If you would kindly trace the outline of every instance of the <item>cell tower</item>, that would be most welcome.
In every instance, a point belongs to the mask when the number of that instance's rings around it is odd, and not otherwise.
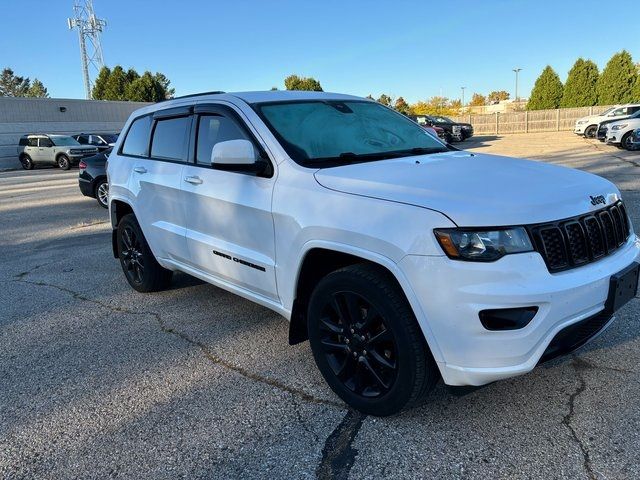
[[[73,9],[75,17],[67,19],[69,29],[77,29],[79,38],[83,77],[86,94],[86,99],[91,99],[91,94],[93,83],[91,79],[90,70],[97,72],[104,66],[100,35],[104,28],[107,24],[106,20],[98,19],[95,14],[93,8],[92,0],[75,0]]]

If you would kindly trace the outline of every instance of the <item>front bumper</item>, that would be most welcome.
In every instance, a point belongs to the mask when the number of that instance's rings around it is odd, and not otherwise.
[[[574,129],[574,133],[580,135],[584,135],[585,131],[586,128],[588,124],[582,124],[580,125],[575,125]]]
[[[632,234],[628,241],[614,253],[600,260],[584,266],[553,274],[549,272],[541,256],[535,252],[506,256],[496,262],[488,263],[466,262],[451,260],[444,256],[407,256],[399,263],[420,303],[421,311],[416,313],[446,384],[458,386],[470,385],[477,386],[529,372],[538,364],[555,336],[568,326],[592,317],[603,311],[609,290],[610,277],[640,259],[640,240]],[[527,326],[517,330],[489,331],[483,327],[479,319],[479,311],[487,309],[513,308],[538,305],[539,311]]]

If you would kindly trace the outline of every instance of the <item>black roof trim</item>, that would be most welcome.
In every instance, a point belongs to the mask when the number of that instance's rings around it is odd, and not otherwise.
[[[168,101],[182,99],[200,96],[222,94],[227,93],[223,91],[210,91],[208,92],[203,92],[185,95],[172,98],[164,100],[164,101],[157,103],[163,103],[161,102]]]

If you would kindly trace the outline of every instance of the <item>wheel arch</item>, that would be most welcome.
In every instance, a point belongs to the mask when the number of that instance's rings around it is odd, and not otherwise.
[[[117,227],[122,218],[129,213],[135,214],[130,204],[120,199],[112,199],[109,206],[109,209],[112,227],[112,249],[114,258],[118,258],[117,239]]]
[[[425,316],[415,294],[406,277],[396,262],[389,258],[369,251],[348,245],[319,242],[314,242],[305,249],[302,253],[294,285],[293,301],[291,311],[289,333],[289,344],[294,345],[308,340],[306,320],[306,312],[310,296],[317,283],[326,275],[345,266],[361,263],[372,264],[388,275],[390,279],[396,283],[405,296],[416,318],[433,356],[437,362],[441,361],[442,357],[433,334],[426,321]]]

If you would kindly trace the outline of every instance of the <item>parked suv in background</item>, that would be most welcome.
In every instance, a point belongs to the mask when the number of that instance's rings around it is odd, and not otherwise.
[[[18,149],[18,156],[23,168],[28,170],[33,169],[35,165],[40,164],[56,165],[64,170],[68,170],[72,164],[77,164],[83,157],[97,154],[97,148],[84,146],[80,145],[76,140],[69,136],[63,135],[50,135],[39,134],[35,135],[26,135],[20,138]]]
[[[599,123],[596,135],[597,139],[603,142],[605,141],[607,136],[607,132],[609,125],[615,122],[629,118],[636,117],[640,112],[640,104],[631,104],[615,110],[611,113],[619,112],[623,112],[611,118],[607,117]]]
[[[623,115],[626,108],[619,105],[615,105],[598,114],[591,115],[579,118],[575,123],[574,132],[575,134],[582,135],[588,138],[595,138],[599,123],[604,120]]]
[[[100,151],[106,150],[112,148],[117,140],[119,134],[95,134],[97,133],[90,134],[85,133],[81,134],[75,135],[72,137],[77,140],[80,144],[85,145],[91,145],[96,147]]]
[[[369,414],[388,415],[421,402],[440,377],[449,385],[481,385],[531,371],[538,363],[579,348],[611,323],[613,313],[636,294],[640,248],[618,189],[608,180],[585,172],[543,163],[451,149],[401,114],[374,101],[351,96],[318,92],[275,91],[189,96],[147,106],[131,114],[107,164],[113,251],[129,284],[140,293],[168,288],[173,271],[182,271],[276,311],[290,320],[289,341],[293,344],[309,339],[315,363],[331,388],[349,405]]]
[[[625,119],[609,123],[605,127],[605,141],[606,143],[630,150],[633,142],[632,136],[635,129],[640,127],[640,110],[633,115]]]
[[[455,122],[449,118],[441,116],[419,115],[413,115],[409,117],[419,124],[442,128],[445,132],[445,139],[447,143],[451,143],[453,141],[462,141],[473,136],[473,129],[472,124]]]

